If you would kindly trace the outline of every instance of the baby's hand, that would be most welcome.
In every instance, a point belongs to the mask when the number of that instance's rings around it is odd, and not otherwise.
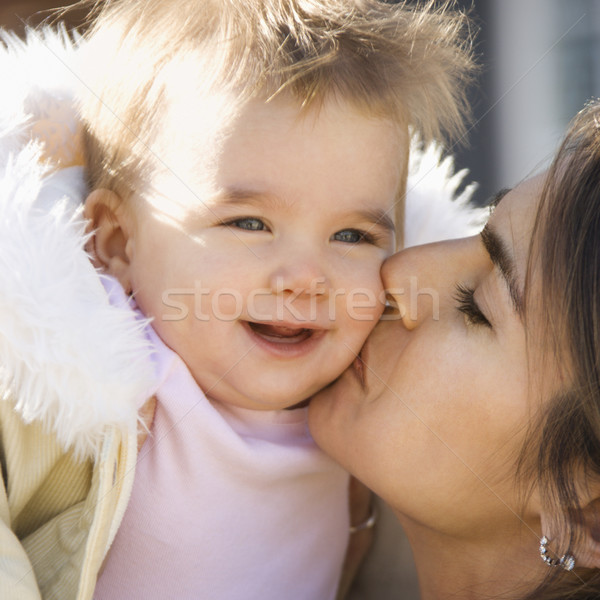
[[[30,132],[31,137],[42,144],[43,151],[42,158],[55,166],[62,168],[84,165],[82,138],[82,126],[74,116],[73,108],[70,101],[64,100],[58,100],[48,95],[41,95],[34,99],[29,99],[27,110],[34,117]]]
[[[151,429],[154,418],[156,407],[156,397],[152,396],[141,408],[138,414],[137,441],[137,450],[140,451]]]

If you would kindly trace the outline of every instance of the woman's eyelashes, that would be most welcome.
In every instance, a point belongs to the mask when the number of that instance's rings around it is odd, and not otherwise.
[[[456,288],[456,292],[455,297],[458,304],[458,311],[465,315],[470,325],[482,325],[492,329],[492,326],[487,318],[483,313],[477,304],[474,297],[474,292],[475,290],[464,285],[458,284]]]

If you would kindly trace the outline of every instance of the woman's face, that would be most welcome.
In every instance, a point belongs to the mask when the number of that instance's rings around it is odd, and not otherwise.
[[[522,298],[529,244],[541,181],[536,178],[517,187],[502,199],[481,236],[408,249],[388,259],[383,268],[383,280],[405,317],[380,323],[364,346],[362,368],[356,364],[311,401],[308,420],[315,440],[328,453],[393,506],[400,515],[454,535],[467,526],[473,533],[473,519],[480,520],[479,534],[498,526],[498,518],[514,518],[522,500],[515,482],[515,466],[527,429],[547,390],[542,391],[540,382],[553,386],[551,373],[530,377],[529,362],[534,360],[532,321],[528,312],[528,341],[522,319]],[[535,493],[521,519],[536,519]],[[490,510],[500,511],[491,521]]]

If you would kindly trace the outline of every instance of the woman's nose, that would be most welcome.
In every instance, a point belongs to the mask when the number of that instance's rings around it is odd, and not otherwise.
[[[382,280],[390,301],[397,309],[400,317],[407,329],[413,329],[427,320],[439,320],[445,304],[454,298],[457,284],[471,283],[480,277],[482,270],[489,269],[489,260],[485,260],[486,255],[479,237],[479,236],[447,241],[409,248],[394,255],[386,260],[382,267]]]

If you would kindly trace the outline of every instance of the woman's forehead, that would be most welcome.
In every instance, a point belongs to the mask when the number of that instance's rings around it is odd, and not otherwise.
[[[496,231],[514,260],[517,283],[524,297],[524,325],[527,337],[528,356],[531,363],[537,365],[535,371],[537,375],[530,383],[539,390],[545,390],[537,397],[546,397],[564,386],[565,380],[557,367],[555,355],[548,354],[548,347],[557,347],[549,335],[555,335],[559,328],[550,332],[547,325],[548,311],[552,310],[552,320],[554,327],[558,326],[559,317],[554,309],[555,294],[548,295],[542,288],[541,274],[545,257],[534,249],[538,247],[539,239],[533,239],[543,234],[543,230],[535,227],[546,174],[541,174],[520,184],[505,195],[490,218],[489,225]]]
[[[512,259],[516,271],[514,275],[521,287],[524,285],[530,247],[537,210],[544,179],[543,174],[521,183],[514,188],[505,192],[499,200],[489,221],[488,226],[500,240]]]

